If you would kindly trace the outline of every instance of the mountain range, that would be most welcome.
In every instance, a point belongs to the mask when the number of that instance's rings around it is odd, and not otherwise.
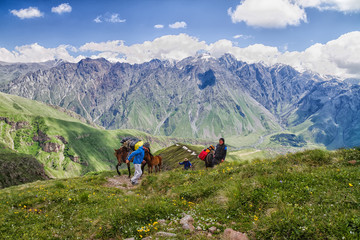
[[[201,138],[216,138],[222,136],[260,136],[287,131],[298,135],[308,141],[323,145],[330,149],[360,145],[360,127],[358,123],[360,103],[360,87],[357,81],[344,81],[307,72],[302,73],[287,65],[266,66],[260,63],[250,64],[238,60],[229,53],[217,59],[206,53],[175,62],[155,60],[141,64],[112,63],[104,59],[84,59],[77,63],[56,61],[40,64],[10,64],[0,63],[0,87],[2,92],[40,101],[72,110],[89,120],[108,129],[124,128],[141,130],[154,135]]]

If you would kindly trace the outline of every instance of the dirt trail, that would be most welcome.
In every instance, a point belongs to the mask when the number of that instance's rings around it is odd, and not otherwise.
[[[107,179],[107,183],[103,186],[109,187],[113,187],[121,189],[132,189],[136,187],[131,184],[130,179],[127,175],[122,175],[120,176],[115,176]],[[141,179],[137,181],[139,186],[141,183]]]

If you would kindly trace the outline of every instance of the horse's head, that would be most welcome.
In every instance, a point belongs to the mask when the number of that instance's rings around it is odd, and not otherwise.
[[[151,153],[150,149],[146,150],[145,149],[144,160],[147,162],[149,162],[153,156]]]
[[[118,149],[114,149],[115,153],[113,154],[115,155],[117,159],[119,164],[123,163],[123,162],[125,163],[126,158],[128,154],[128,149],[127,151],[126,147],[122,147]]]

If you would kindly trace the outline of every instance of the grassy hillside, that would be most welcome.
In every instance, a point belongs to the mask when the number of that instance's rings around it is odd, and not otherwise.
[[[203,170],[185,171],[178,169],[151,176],[146,174],[138,187],[127,187],[123,182],[116,185],[109,185],[110,180],[120,179],[114,171],[90,174],[83,177],[59,180],[52,180],[32,183],[0,190],[0,234],[3,239],[121,239],[131,237],[139,239],[149,236],[166,239],[155,235],[160,231],[176,233],[175,239],[208,239],[208,229],[213,226],[220,230],[213,234],[213,239],[220,239],[225,228],[230,228],[247,234],[250,239],[360,239],[360,209],[359,205],[360,193],[360,149],[347,149],[334,152],[319,150],[311,150],[264,160],[254,160],[250,163],[228,162],[208,171]],[[179,222],[184,213],[191,215],[194,219],[194,227],[200,229],[193,232],[183,229]],[[160,218],[165,220],[165,226],[159,223]]]
[[[179,141],[188,141],[185,139],[152,136],[146,133],[135,130],[115,130],[109,131],[87,124],[86,120],[80,117],[73,112],[34,101],[11,95],[0,93],[0,143],[17,152],[32,155],[43,164],[47,175],[51,177],[57,178],[78,176],[91,171],[100,171],[113,169],[117,162],[113,149],[120,147],[120,140],[126,136],[135,136],[145,141],[150,142],[153,151],[169,146]]]
[[[18,153],[6,147],[0,143],[0,189],[3,188],[35,181],[47,179],[44,168],[33,156],[24,154]]]
[[[188,158],[192,164],[194,169],[198,169],[205,168],[204,162],[197,157],[203,148],[202,146],[197,146],[185,144],[178,143],[176,144],[171,146],[167,148],[162,149],[156,152],[154,155],[158,155],[162,156],[163,161],[163,165],[162,169],[164,170],[181,169],[184,167],[178,164],[181,162],[185,159],[183,158]]]
[[[227,154],[226,161],[230,161],[230,162],[242,160],[243,161],[251,161],[255,159],[263,159],[272,157],[278,155],[276,152],[273,152],[269,150],[249,149],[241,149],[243,150],[232,151]]]

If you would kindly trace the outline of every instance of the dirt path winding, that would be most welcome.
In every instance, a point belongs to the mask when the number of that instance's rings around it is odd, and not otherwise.
[[[122,175],[120,176],[115,176],[107,179],[107,183],[103,186],[109,187],[113,187],[121,189],[132,189],[136,187],[136,185],[134,186],[131,184],[130,179],[127,175]],[[137,181],[139,186],[141,183],[141,179]]]

